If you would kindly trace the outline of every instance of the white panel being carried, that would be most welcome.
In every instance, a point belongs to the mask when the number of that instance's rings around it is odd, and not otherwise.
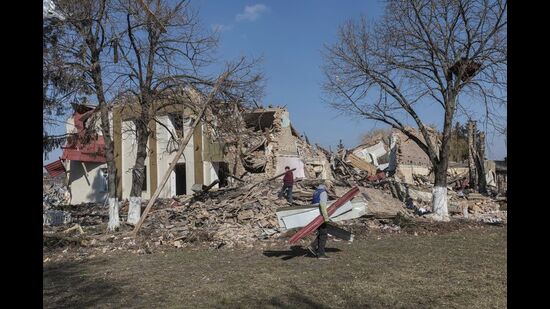
[[[286,207],[280,209],[276,212],[280,228],[288,230],[305,226],[315,219],[320,213],[319,209],[317,205],[308,206]],[[335,211],[331,216],[331,220],[337,222],[361,217],[366,214],[366,200],[362,197],[357,197],[352,200],[347,202]],[[329,201],[326,206],[328,207],[335,201]]]

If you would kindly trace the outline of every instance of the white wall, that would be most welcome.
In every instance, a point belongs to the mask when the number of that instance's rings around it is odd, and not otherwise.
[[[207,161],[203,161],[204,179],[204,184],[207,185],[211,184],[213,181],[218,180],[218,176],[217,171],[219,168],[218,164],[214,162],[214,163]],[[219,184],[217,184],[212,188],[219,188]]]
[[[279,155],[275,157],[276,168],[275,175],[285,172],[285,167],[289,165],[290,169],[297,168],[293,172],[294,178],[305,178],[304,163],[300,157]]]
[[[106,184],[105,179],[100,171],[101,168],[106,168],[107,164],[97,163],[84,163],[88,172],[89,185],[86,179],[84,169],[81,161],[70,161],[67,165],[68,171],[69,182],[71,193],[71,199],[70,204],[74,205],[84,203],[103,203],[108,193],[106,189]]]
[[[378,163],[377,158],[382,156],[387,153],[387,152],[384,147],[384,143],[381,141],[376,144],[372,146],[363,148],[356,149],[353,153],[360,158],[365,160],[369,163],[371,163],[376,166],[378,167]],[[371,154],[372,156],[374,158],[371,158]]]
[[[156,126],[157,134],[157,165],[158,171],[157,173],[159,186],[161,180],[175,156],[177,150],[172,142],[170,149],[168,146],[168,142],[170,139],[170,133],[166,130],[165,125],[176,137],[175,129],[167,116],[161,116],[156,119],[164,125],[159,124],[158,122]],[[178,163],[186,163],[186,192],[192,192],[191,188],[194,183],[194,157],[193,146],[194,148],[193,138],[191,138],[184,151],[183,155],[179,158]],[[172,171],[170,180],[166,183],[159,196],[165,198],[172,197],[172,187],[175,187],[175,172]],[[184,130],[185,134],[192,134],[189,124],[184,124]],[[167,150],[171,151],[170,154]]]
[[[130,195],[132,184],[132,172],[131,168],[134,166],[137,152],[137,143],[135,137],[135,124],[131,121],[124,121],[122,124],[122,169],[121,173],[122,193],[122,198],[126,200]],[[145,164],[147,171],[147,190],[142,192],[141,198],[149,199],[151,194],[151,190],[149,178],[150,178],[150,174],[149,159],[146,157]]]
[[[68,118],[66,122],[66,132],[69,133],[77,133],[77,130],[74,124],[74,116],[72,116]]]
[[[402,175],[405,178],[402,181],[409,184],[414,184],[413,174],[428,176],[430,172],[430,168],[422,166],[415,165],[399,164],[398,169],[398,170]]]

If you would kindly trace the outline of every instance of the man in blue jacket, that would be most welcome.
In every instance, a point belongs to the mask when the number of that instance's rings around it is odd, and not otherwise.
[[[328,197],[325,186],[321,183],[316,190],[313,195],[312,204],[319,204],[319,208],[322,215],[324,219],[324,223],[320,225],[317,231],[317,236],[315,240],[310,244],[308,248],[312,254],[316,256],[320,259],[326,259],[330,258],[325,254],[325,248],[326,242],[328,237],[327,224],[330,221],[327,210],[327,203]]]

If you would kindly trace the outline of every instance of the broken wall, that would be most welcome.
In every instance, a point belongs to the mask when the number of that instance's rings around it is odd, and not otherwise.
[[[368,163],[374,164],[377,168],[380,164],[378,158],[384,156],[388,152],[388,148],[382,140],[380,140],[375,144],[371,146],[360,146],[351,152]],[[386,163],[388,162],[383,162]]]
[[[414,175],[418,175],[426,177],[430,177],[431,173],[431,168],[429,167],[410,164],[399,164],[395,176],[401,181],[408,184],[415,184]]]
[[[432,164],[427,154],[417,145],[415,141],[410,138],[399,130],[393,129],[391,134],[396,138],[397,148],[397,154],[396,158],[397,162],[396,175],[402,177],[401,181],[410,184],[414,184],[414,175],[417,175],[425,177],[430,177],[434,176],[431,172],[432,168]],[[436,151],[438,151],[438,143],[436,131],[429,128],[428,132],[431,136],[431,141],[436,147]],[[408,127],[409,132],[413,132],[414,135],[424,142],[425,140],[419,131]]]
[[[294,172],[295,177],[300,178],[318,178],[329,179],[331,176],[329,163],[324,154],[300,138],[292,126],[288,111],[281,108],[276,108],[264,109],[264,108],[243,112],[243,118],[250,135],[247,142],[243,142],[244,149],[241,151],[244,153],[248,171],[255,173],[260,173],[270,177],[284,172],[284,167],[297,168]],[[235,151],[231,155],[234,159]],[[258,169],[261,165],[262,169]]]
[[[281,109],[275,113],[275,119],[280,122],[277,137],[277,152],[282,155],[298,155],[298,151],[295,138],[292,133],[291,123],[289,116],[289,112]]]
[[[107,196],[107,180],[101,171],[102,168],[107,168],[106,163],[99,163],[75,161],[70,160],[67,165],[68,180],[71,196],[70,204],[77,204],[93,202],[94,203],[103,203]],[[88,173],[85,172],[82,164],[84,164]]]
[[[288,166],[292,169],[295,168],[297,169],[293,173],[295,178],[306,178],[305,171],[304,167],[305,167],[304,163],[300,157],[294,156],[289,156],[281,155],[275,157],[275,164],[276,166],[274,174],[279,174],[285,172],[285,167]]]
[[[490,160],[486,160],[485,159],[484,164],[486,183],[489,186],[497,187],[496,176],[496,165],[495,161]]]
[[[398,164],[404,164],[428,167],[433,166],[428,156],[416,143],[416,142],[400,131],[395,129],[391,132],[398,138]],[[434,130],[429,131],[432,136],[431,141],[437,148],[438,143],[436,133]],[[423,142],[425,141],[421,133],[413,129],[408,129]],[[438,151],[436,148],[436,152]]]

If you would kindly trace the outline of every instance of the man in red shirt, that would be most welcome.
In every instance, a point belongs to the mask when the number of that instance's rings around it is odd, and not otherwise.
[[[285,193],[286,191],[287,193],[287,200],[290,204],[291,203],[293,202],[292,195],[292,191],[294,180],[293,174],[289,166],[285,166],[285,174],[283,180],[283,186],[281,190],[278,195],[279,198],[282,198]]]

